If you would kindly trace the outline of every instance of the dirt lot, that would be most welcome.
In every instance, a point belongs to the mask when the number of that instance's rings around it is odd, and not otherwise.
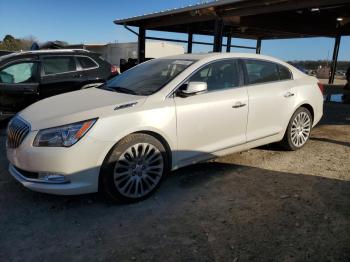
[[[173,172],[154,196],[145,201],[130,205],[113,205],[97,194],[72,197],[59,197],[31,192],[18,184],[7,172],[7,162],[4,151],[5,143],[3,134],[1,138],[0,172],[0,261],[207,261],[350,261],[350,105],[327,104],[323,121],[313,132],[311,141],[299,152],[286,152],[273,145],[247,151]]]

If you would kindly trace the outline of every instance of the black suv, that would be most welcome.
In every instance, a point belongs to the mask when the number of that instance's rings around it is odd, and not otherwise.
[[[110,64],[101,58],[99,54],[94,53],[84,50],[62,50],[42,50],[36,51],[18,52],[6,55],[0,57],[0,120],[7,118],[31,104],[41,99],[66,92],[77,90],[98,85],[118,74],[115,66]]]

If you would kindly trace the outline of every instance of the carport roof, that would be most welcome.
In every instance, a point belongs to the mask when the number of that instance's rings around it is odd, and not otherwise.
[[[333,37],[337,35],[350,35],[350,0],[271,0],[267,1],[257,0],[221,0],[194,5],[176,9],[169,10],[123,19],[114,20],[114,23],[121,25],[142,27],[148,30],[153,30],[184,33],[189,33],[205,35],[214,35],[214,22],[219,19],[224,22],[223,35],[256,39],[293,38],[301,37],[324,36]]]

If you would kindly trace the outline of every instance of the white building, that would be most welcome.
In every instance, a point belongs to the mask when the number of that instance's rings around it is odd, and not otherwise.
[[[120,43],[98,44],[85,44],[77,46],[74,46],[74,48],[82,48],[101,54],[104,59],[113,64],[119,66],[120,64],[120,59],[137,58],[137,48],[138,50],[137,42],[132,42],[128,43]],[[185,48],[181,45],[167,42],[159,41],[146,41],[146,58],[157,58],[172,55],[184,54]]]

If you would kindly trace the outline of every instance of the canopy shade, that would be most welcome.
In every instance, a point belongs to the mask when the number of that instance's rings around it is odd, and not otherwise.
[[[344,0],[272,0],[268,1],[256,0],[221,0],[192,6],[139,16],[125,19],[115,20],[114,23],[121,25],[134,26],[141,27],[148,30],[152,30],[207,35],[215,35],[215,21],[220,20],[223,24],[223,36],[231,36],[256,39],[296,38],[301,37],[326,36],[333,37],[339,35],[350,35],[350,0]]]

